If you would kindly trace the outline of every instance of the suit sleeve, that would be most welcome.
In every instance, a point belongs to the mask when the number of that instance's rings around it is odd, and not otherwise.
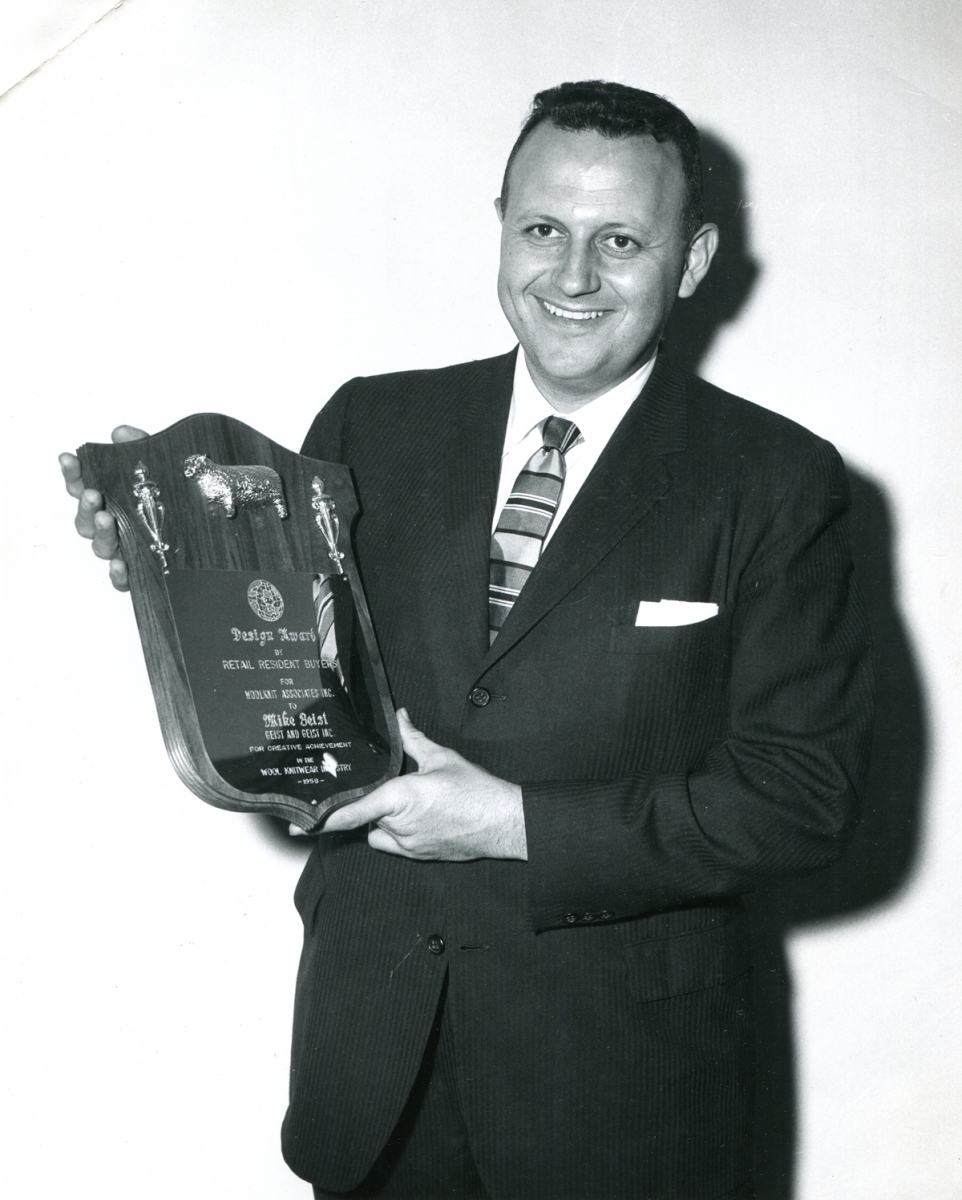
[[[779,878],[815,870],[832,862],[843,850],[857,817],[857,789],[866,767],[874,699],[870,641],[860,596],[854,582],[847,536],[848,488],[841,460],[830,445],[820,442],[793,478],[739,580],[734,605],[726,730],[690,773],[673,775],[650,772],[607,782],[565,781],[527,785],[523,788],[528,848],[526,894],[529,922],[536,929],[645,914],[661,908],[742,894]]]
[[[356,384],[357,380],[351,380],[341,386],[315,417],[301,447],[301,453],[307,456],[331,462],[343,463],[343,430],[350,396]]]

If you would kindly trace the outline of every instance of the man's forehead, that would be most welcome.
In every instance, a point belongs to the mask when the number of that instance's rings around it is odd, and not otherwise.
[[[654,189],[668,194],[676,192],[680,199],[684,191],[684,175],[679,150],[671,143],[658,141],[650,135],[634,135],[623,138],[609,138],[595,131],[568,131],[546,122],[534,130],[519,150],[509,174],[509,205],[513,197],[528,204],[544,194],[578,205],[603,205],[623,200],[627,194],[648,195]]]

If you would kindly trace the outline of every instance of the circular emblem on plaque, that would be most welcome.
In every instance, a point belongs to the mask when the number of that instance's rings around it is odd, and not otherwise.
[[[247,599],[252,610],[261,619],[267,621],[277,621],[284,613],[284,600],[278,589],[267,580],[260,579],[252,582],[249,586],[247,593]]]

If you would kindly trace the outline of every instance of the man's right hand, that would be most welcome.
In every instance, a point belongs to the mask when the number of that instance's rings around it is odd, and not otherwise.
[[[58,457],[68,493],[79,501],[74,527],[81,536],[91,540],[94,554],[109,561],[109,573],[112,584],[118,591],[129,591],[126,561],[119,555],[120,544],[115,519],[105,508],[103,495],[95,489],[85,488],[79,460],[74,454],[64,453]],[[149,436],[145,431],[128,425],[120,425],[112,431],[111,438],[115,444],[138,440]]]

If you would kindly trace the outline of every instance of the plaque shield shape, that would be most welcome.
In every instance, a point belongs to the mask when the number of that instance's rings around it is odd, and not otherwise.
[[[198,414],[144,440],[114,445],[89,443],[78,449],[85,485],[100,490],[117,522],[139,631],[166,747],[178,776],[199,798],[224,809],[270,813],[315,832],[330,811],[368,792],[398,773],[403,755],[394,708],[351,548],[350,530],[358,508],[349,468],[290,452],[243,423],[219,414]]]

